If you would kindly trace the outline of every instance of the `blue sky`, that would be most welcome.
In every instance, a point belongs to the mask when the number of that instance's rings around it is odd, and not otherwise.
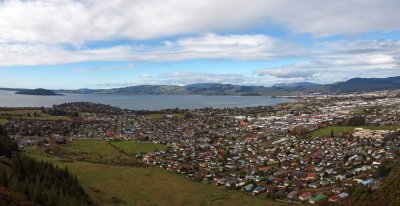
[[[0,1],[0,87],[66,89],[89,88],[110,88],[146,84],[167,84],[182,85],[204,82],[270,86],[276,83],[289,82],[309,81],[323,84],[346,80],[353,77],[384,77],[400,75],[400,2],[393,0],[365,0],[343,1],[311,0],[304,1],[292,0],[231,0],[209,0],[188,2],[183,0],[135,0],[103,1],[85,0],[79,1],[38,0],[34,1]]]

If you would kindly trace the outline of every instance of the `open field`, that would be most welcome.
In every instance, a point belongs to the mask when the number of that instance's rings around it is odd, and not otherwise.
[[[81,140],[77,141],[69,142],[66,144],[58,145],[57,152],[58,156],[68,159],[76,161],[81,161],[98,163],[115,164],[127,164],[136,162],[135,158],[127,156],[116,149],[111,145],[103,140]]]
[[[8,120],[6,119],[0,119],[0,125],[4,125],[8,123]]]
[[[336,135],[340,134],[344,132],[348,132],[352,131],[356,128],[362,128],[374,130],[394,130],[400,128],[400,126],[328,126],[311,132],[311,137],[330,136],[333,129],[334,135]]]
[[[110,142],[114,145],[125,152],[130,155],[134,155],[141,152],[144,153],[152,152],[158,150],[165,150],[168,148],[164,145],[156,144],[151,142],[147,143],[143,143],[136,141],[120,141],[116,142]]]
[[[14,118],[28,119],[43,120],[62,120],[67,121],[71,120],[69,117],[65,116],[54,116],[40,112],[42,111],[38,109],[37,110],[33,109],[28,109],[30,110],[24,109],[20,109],[22,110],[14,110],[4,111],[6,110],[0,111],[0,118],[9,118],[7,117]]]
[[[61,167],[67,167],[72,173],[76,174],[81,184],[93,199],[101,205],[202,205],[263,205],[283,205],[280,203],[265,199],[265,195],[256,197],[236,191],[231,191],[212,185],[207,185],[202,183],[194,182],[187,178],[156,167],[132,167],[102,164],[79,161],[66,161],[62,158],[46,154],[37,149],[28,149],[27,154],[38,160],[51,162]],[[94,148],[85,146],[90,150],[94,150]],[[98,147],[106,147],[103,144]],[[79,143],[84,145],[87,143]]]

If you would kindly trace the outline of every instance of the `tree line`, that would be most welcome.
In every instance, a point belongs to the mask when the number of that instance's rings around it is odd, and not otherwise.
[[[67,168],[60,168],[50,163],[37,161],[17,151],[17,145],[5,134],[4,129],[0,127],[0,154],[3,156],[0,165],[0,185],[13,191],[24,195],[28,200],[44,206],[66,205],[74,205],[78,206],[95,205],[81,186],[78,181],[76,176],[72,175]]]

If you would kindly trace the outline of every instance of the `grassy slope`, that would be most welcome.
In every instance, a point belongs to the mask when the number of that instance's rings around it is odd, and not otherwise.
[[[153,143],[142,143],[135,141],[120,141],[118,142],[112,142],[113,146],[114,145],[125,152],[131,155],[134,155],[141,152],[147,153],[150,152],[157,150],[164,150],[168,148],[164,145],[157,144]]]
[[[194,182],[183,176],[175,174],[159,168],[151,167],[142,168],[101,164],[78,161],[70,162],[66,161],[62,158],[46,154],[40,149],[32,149],[27,148],[27,153],[31,156],[39,160],[48,161],[63,167],[67,167],[73,173],[77,175],[79,180],[91,197],[101,205],[115,205],[114,202],[122,202],[118,205],[282,205],[279,203],[270,201],[262,197],[255,197],[235,191],[230,191],[210,185]],[[100,149],[104,150],[102,154],[116,155],[107,148],[112,147],[99,141],[92,141],[99,145],[95,147],[84,141],[78,141],[78,144],[74,144],[73,148],[68,148],[70,155],[78,155],[78,152],[85,156],[84,150],[90,151],[88,157],[98,158],[90,152]],[[75,148],[82,147],[77,153]],[[61,146],[62,150],[69,146]]]
[[[333,128],[334,135],[337,135],[342,133],[345,132],[353,131],[356,128],[362,128],[376,130],[392,130],[397,129],[400,127],[398,126],[329,126],[313,131],[311,134],[312,137],[325,136],[329,136],[331,135],[331,131]]]

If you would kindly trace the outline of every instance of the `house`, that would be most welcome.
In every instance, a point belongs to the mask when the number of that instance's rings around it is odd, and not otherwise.
[[[310,192],[303,192],[299,197],[300,200],[303,201],[308,200],[312,195],[312,193]]]
[[[316,204],[326,199],[327,197],[327,196],[323,194],[320,194],[314,197],[312,197],[309,199],[309,203],[314,204]]]
[[[61,136],[57,136],[55,140],[57,144],[66,144],[66,139],[65,138]]]
[[[366,186],[371,185],[374,181],[374,180],[370,178],[371,179],[368,179],[364,181],[363,181],[360,183]]]
[[[254,187],[254,185],[253,184],[249,184],[242,188],[243,191],[248,192],[252,191]]]
[[[258,186],[253,190],[253,194],[257,195],[258,194],[262,193],[262,192],[266,191],[266,188],[262,186]]]
[[[249,125],[249,122],[245,121],[241,121],[240,124],[240,126],[245,126]]]
[[[290,199],[295,199],[299,196],[298,195],[299,192],[295,190],[294,190],[288,194],[287,197]]]
[[[339,196],[341,199],[344,199],[348,197],[350,195],[348,193],[342,192],[344,193],[340,193]]]
[[[326,186],[330,184],[328,181],[322,180],[318,183],[321,184],[319,185]]]
[[[318,188],[322,186],[320,184],[316,182],[313,182],[309,184],[309,187],[314,188]]]
[[[306,180],[315,180],[317,178],[317,174],[313,173],[308,173],[310,174],[307,174]]]
[[[329,197],[328,201],[331,202],[338,202],[340,198],[338,194],[337,194],[335,195],[334,195],[330,197]]]

